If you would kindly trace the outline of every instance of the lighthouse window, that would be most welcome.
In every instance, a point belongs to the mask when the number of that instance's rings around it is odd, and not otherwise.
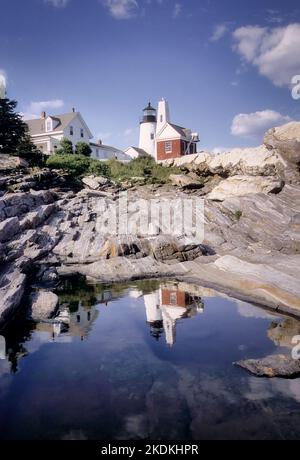
[[[151,140],[154,140],[154,135],[155,134],[151,133]]]
[[[172,142],[166,142],[165,145],[165,153],[172,153]]]

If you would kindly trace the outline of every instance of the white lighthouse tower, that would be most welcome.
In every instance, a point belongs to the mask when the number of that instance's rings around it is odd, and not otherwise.
[[[165,124],[170,122],[170,113],[168,101],[167,101],[163,98],[158,104],[157,124],[156,134],[157,133],[158,134],[165,125]]]
[[[148,105],[143,111],[143,117],[140,123],[140,131],[139,148],[144,150],[147,153],[155,158],[156,158],[155,145],[156,124],[157,122],[156,114],[156,110],[152,107],[150,101]]]

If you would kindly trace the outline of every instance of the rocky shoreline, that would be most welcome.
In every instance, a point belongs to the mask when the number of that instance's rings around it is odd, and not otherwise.
[[[147,278],[170,278],[180,281],[191,281],[196,284],[210,287],[242,300],[252,302],[281,312],[300,317],[300,177],[299,169],[300,155],[300,123],[294,122],[267,132],[264,146],[252,149],[238,149],[215,156],[205,153],[187,156],[167,163],[166,167],[175,165],[181,168],[182,174],[170,177],[169,185],[138,185],[114,184],[102,178],[89,177],[83,180],[84,189],[77,191],[67,186],[65,176],[56,171],[44,170],[37,172],[28,171],[18,160],[2,156],[0,160],[0,327],[4,327],[21,307],[25,294],[37,294],[41,287],[49,293],[56,286],[60,276],[78,273],[103,282],[116,282]],[[166,203],[175,198],[199,197],[204,199],[204,241],[192,241],[185,235],[166,235],[158,222],[153,224],[152,236],[127,235],[115,237],[104,231],[99,231],[99,221],[112,204],[118,204],[120,197],[119,192],[126,190],[129,204],[138,199]],[[50,296],[43,296],[53,306],[56,301]],[[100,199],[103,207],[99,208]]]

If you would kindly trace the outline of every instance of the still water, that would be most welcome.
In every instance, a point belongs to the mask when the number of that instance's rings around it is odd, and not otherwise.
[[[104,440],[145,439],[162,440],[243,439],[300,439],[300,379],[290,380],[257,378],[231,365],[236,360],[261,357],[278,352],[289,353],[292,347],[290,338],[300,333],[300,324],[296,320],[273,315],[262,309],[224,297],[211,290],[180,283],[147,281],[128,285],[109,286],[90,284],[80,279],[67,279],[57,291],[60,299],[61,316],[54,322],[34,324],[24,321],[16,321],[5,333],[6,346],[0,354],[0,439],[89,439]]]

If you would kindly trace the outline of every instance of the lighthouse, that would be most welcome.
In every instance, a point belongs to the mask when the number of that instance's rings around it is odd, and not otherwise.
[[[150,155],[156,158],[155,145],[155,139],[157,120],[156,114],[156,110],[151,105],[150,101],[148,105],[143,111],[143,117],[140,123],[140,129],[139,148],[143,150]]]
[[[167,101],[163,98],[158,104],[157,122],[157,126],[156,133],[159,134],[161,130],[166,124],[170,122],[170,113],[168,101]]]
[[[171,123],[170,110],[169,105],[167,100],[163,98],[158,102],[158,110],[152,107],[151,101],[143,111],[143,116],[140,124],[139,147],[130,146],[124,151],[129,157],[134,158],[144,157],[146,153],[151,156],[158,162],[163,162],[187,155],[197,154],[197,144],[200,140],[198,134],[189,129],[177,124]]]

